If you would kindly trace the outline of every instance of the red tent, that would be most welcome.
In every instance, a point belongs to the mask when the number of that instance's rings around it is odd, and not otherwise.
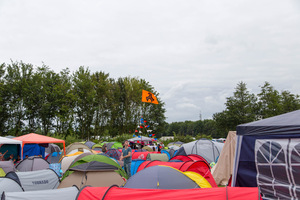
[[[218,200],[222,199],[239,200],[241,199],[246,200],[251,200],[260,199],[259,191],[257,187],[242,187],[244,188],[236,187],[230,187],[210,188],[188,189],[174,189],[170,190],[164,189],[138,189],[120,188],[115,186],[110,188],[106,187],[86,187],[81,190],[77,196],[77,200],[87,200],[85,199],[94,200],[104,200],[102,199],[117,200],[123,199],[138,200],[142,199],[145,200],[159,199],[170,200],[168,199],[177,200],[187,199],[191,200],[196,199],[198,200],[201,199]]]
[[[160,152],[151,152],[145,151],[147,152],[133,152],[132,157],[132,159],[139,159],[146,160],[148,154],[160,154]]]
[[[145,161],[138,167],[137,172],[138,172],[145,168],[158,165],[169,166],[177,169],[183,172],[188,171],[192,171],[197,173],[204,177],[211,185],[213,187],[217,187],[217,185],[210,171],[210,167],[209,166],[206,162],[202,161],[196,161],[176,162],[172,162],[152,161]]]
[[[25,144],[31,144],[54,143],[63,143],[63,147],[64,153],[65,155],[65,141],[63,140],[50,137],[33,133],[30,133],[22,136],[16,137],[13,139],[16,140],[22,141],[22,156],[23,154],[23,148]]]
[[[209,163],[201,156],[194,154],[191,154],[187,155],[180,155],[172,157],[170,160],[180,160],[184,162],[187,161],[205,161],[209,166]]]

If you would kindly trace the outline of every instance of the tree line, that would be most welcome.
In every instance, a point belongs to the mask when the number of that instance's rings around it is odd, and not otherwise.
[[[117,79],[110,78],[108,73],[102,72],[92,72],[87,68],[82,66],[76,71],[72,73],[67,68],[57,73],[45,65],[35,67],[31,64],[13,61],[9,64],[4,63],[0,65],[0,134],[17,136],[33,132],[43,134],[61,134],[64,136],[74,134],[80,138],[87,139],[93,136],[114,136],[127,133],[134,133],[141,116],[148,120],[148,124],[153,128],[155,132],[162,132],[165,125],[165,111],[164,104],[159,97],[159,95],[149,83],[143,79],[128,77],[121,77]],[[157,97],[160,104],[157,105],[141,102],[142,89],[152,92]]]
[[[260,88],[260,92],[257,94],[251,93],[247,88],[247,84],[239,81],[232,96],[226,98],[225,106],[225,110],[213,114],[213,119],[209,119],[194,121],[176,122],[168,124],[165,126],[166,135],[171,135],[178,134],[183,136],[188,135],[196,137],[205,137],[212,138],[226,137],[229,130],[236,130],[237,125],[259,120],[300,109],[300,97],[296,94],[292,94],[289,90],[284,90],[280,92],[273,87],[269,82],[265,82]]]

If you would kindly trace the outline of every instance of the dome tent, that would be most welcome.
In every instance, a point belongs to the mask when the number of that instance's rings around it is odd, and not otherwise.
[[[0,177],[0,197],[3,192],[22,192],[24,191],[20,184],[16,181],[14,179],[8,178]]]
[[[165,166],[154,166],[145,169],[139,172],[134,175],[124,184],[124,188],[128,188],[153,189],[184,189],[199,188],[199,186],[192,180],[187,176],[182,173],[182,172],[171,167]]]
[[[44,190],[51,189],[56,189],[58,186],[60,181],[58,176],[55,171],[54,171],[50,169],[47,169],[43,170],[36,171],[18,172],[10,172],[6,174],[6,178],[10,178],[14,180],[21,185],[25,192],[26,191]]]
[[[29,157],[23,160],[19,163],[16,165],[16,169],[21,172],[29,171],[33,171],[46,169],[49,168],[49,162],[44,159],[44,158],[36,156],[32,156],[34,157]]]
[[[71,187],[69,186],[75,185],[80,188],[86,185],[97,186],[109,186],[115,184],[121,185],[125,182],[121,177],[128,178],[124,170],[116,162],[109,158],[105,156],[101,155],[89,155],[84,157],[73,163],[63,176],[62,181],[58,188]]]
[[[222,143],[218,144],[216,144],[210,140],[206,139],[202,139],[188,143],[182,145],[180,149],[179,148],[175,156],[181,155],[185,155],[194,154],[199,155],[205,159],[208,163],[216,162],[219,156],[221,151],[221,147]]]

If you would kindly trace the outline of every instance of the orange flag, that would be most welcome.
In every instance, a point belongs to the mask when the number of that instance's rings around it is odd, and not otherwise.
[[[157,99],[154,94],[145,90],[143,90],[142,93],[142,102],[146,102],[155,104],[159,104],[158,103]]]

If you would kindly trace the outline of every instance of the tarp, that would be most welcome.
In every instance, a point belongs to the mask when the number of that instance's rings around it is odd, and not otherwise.
[[[145,189],[186,189],[199,188],[199,185],[187,176],[180,171],[168,166],[152,166],[141,171],[130,177],[124,185],[125,188],[133,188],[138,189],[136,188]]]
[[[78,193],[78,188],[74,186],[75,187],[70,187],[61,189],[45,190],[37,191],[17,192],[5,192],[2,197],[2,200],[74,200],[76,197]]]
[[[25,144],[40,144],[57,143],[63,143],[63,148],[65,152],[65,141],[63,140],[58,139],[46,136],[33,133],[30,133],[28,134],[14,138],[14,140],[17,140],[22,141],[23,146],[22,147],[22,151],[23,153],[23,148]]]
[[[237,141],[233,173],[232,184],[234,186],[253,187],[259,187],[262,194],[263,198],[276,199],[296,199],[300,197],[300,167],[300,161],[299,157],[300,153],[300,110],[292,112],[258,121],[237,126]]]
[[[176,189],[172,190],[158,189],[133,189],[129,188],[107,187],[84,187],[79,193],[77,200],[87,200],[85,199],[94,200],[118,200],[123,199],[140,200],[142,199],[147,200],[158,199],[171,200],[194,199],[201,199],[218,200],[222,199],[239,200],[241,199],[246,200],[254,200],[259,199],[259,193],[258,188],[247,188],[231,187],[209,188],[187,189]]]
[[[46,189],[55,189],[58,187],[59,183],[59,179],[58,175],[54,171],[50,169],[46,169],[46,170],[33,171],[27,172],[10,172],[6,174],[6,178],[10,178],[14,180],[20,184],[24,190],[25,191],[48,190]]]
[[[0,197],[3,192],[22,192],[24,191],[19,183],[14,180],[10,178],[6,178],[0,177]]]
[[[219,159],[217,163],[212,169],[212,174],[215,180],[218,185],[227,185],[229,179],[232,175],[234,160],[235,151],[236,143],[236,132],[234,131],[229,131],[229,132],[227,136],[226,141],[220,155]]]
[[[25,144],[23,147],[23,159],[27,158],[25,157],[37,156],[41,155],[44,159],[45,157],[45,147],[41,146],[38,144]]]

